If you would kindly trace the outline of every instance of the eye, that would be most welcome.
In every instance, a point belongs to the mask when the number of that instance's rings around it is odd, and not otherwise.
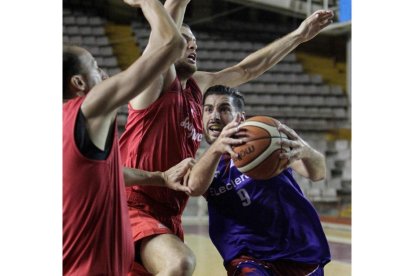
[[[204,112],[206,112],[211,113],[212,111],[212,107],[207,106],[205,107],[204,108]]]
[[[226,107],[223,107],[221,108],[221,112],[230,112],[231,111],[229,107],[227,105]]]

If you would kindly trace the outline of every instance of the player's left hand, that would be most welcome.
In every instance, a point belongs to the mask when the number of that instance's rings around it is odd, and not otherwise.
[[[182,191],[187,193],[191,193],[191,189],[187,186],[183,184],[183,179],[187,172],[194,166],[195,162],[196,161],[192,158],[186,158],[176,165],[164,172],[162,172],[162,177],[164,181],[166,187],[167,187],[176,191]]]
[[[289,160],[289,165],[296,161],[301,159],[310,157],[312,149],[307,142],[302,139],[294,130],[284,124],[280,124],[278,128],[279,131],[287,135],[289,139],[285,139],[281,142],[281,146],[286,147],[290,147],[291,149],[289,152],[281,153],[280,158]]]
[[[312,39],[313,38],[323,29],[333,22],[334,13],[330,10],[320,10],[316,11],[304,20],[301,24],[296,30],[296,32],[300,35],[303,40],[302,42],[305,42]]]

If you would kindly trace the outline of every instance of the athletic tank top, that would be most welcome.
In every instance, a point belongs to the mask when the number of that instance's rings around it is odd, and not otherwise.
[[[124,182],[120,160],[116,127],[110,153],[106,160],[92,160],[83,156],[77,148],[74,137],[75,125],[76,118],[85,97],[79,97],[69,101],[63,105],[63,275],[126,275],[131,267],[133,262],[134,250],[126,200]]]
[[[158,99],[147,108],[142,110],[134,110],[129,104],[129,112],[125,131],[120,139],[120,146],[123,163],[126,167],[131,167],[149,171],[164,171],[188,157],[194,157],[202,139],[202,93],[195,82],[191,77],[187,82],[187,88],[183,90],[177,77],[171,85],[168,91],[164,92]],[[182,192],[177,192],[165,187],[143,186],[127,187],[128,204],[133,207],[148,209],[154,214],[165,216],[181,216],[189,196]]]
[[[228,161],[221,159],[211,185],[205,195],[208,202],[209,220],[209,234],[214,244],[223,258],[225,264],[240,255],[246,255],[263,261],[288,260],[312,264],[319,264],[323,265],[330,261],[330,253],[328,244],[317,213],[313,206],[304,196],[299,186],[294,179],[290,168],[286,169],[279,175],[268,180],[254,180],[243,174],[235,167],[232,160]]]

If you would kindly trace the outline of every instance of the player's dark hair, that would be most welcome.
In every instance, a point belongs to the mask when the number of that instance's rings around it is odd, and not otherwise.
[[[204,95],[203,100],[203,106],[205,102],[205,99],[210,95],[225,95],[231,98],[233,98],[233,102],[238,111],[242,111],[244,110],[245,102],[244,97],[240,91],[239,91],[235,88],[228,87],[226,86],[218,85],[209,88]]]
[[[82,70],[81,63],[79,58],[79,54],[75,51],[73,47],[68,45],[64,45],[63,48],[63,99],[69,99],[72,97],[69,92],[69,84],[71,77],[77,74],[80,74]]]

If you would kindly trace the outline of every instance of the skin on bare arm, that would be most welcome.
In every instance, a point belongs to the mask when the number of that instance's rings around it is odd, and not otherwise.
[[[182,34],[187,41],[188,43],[188,38],[185,33],[182,32],[181,27],[183,23],[185,13],[187,6],[191,0],[166,0],[164,4],[164,6],[167,12],[171,17],[174,22],[175,22],[177,27],[182,33]],[[175,65],[172,65],[163,76],[164,83],[163,84],[163,90],[168,89],[168,87],[175,78],[177,77],[177,73]]]
[[[150,85],[140,94],[129,102],[133,108],[138,110],[146,108],[158,99],[162,92],[162,91],[166,90],[176,77],[176,71],[173,63],[165,70],[164,70],[154,78]],[[183,20],[186,7],[190,0],[167,0],[164,5],[166,10],[171,17],[177,28],[179,30]],[[159,44],[159,41],[164,38],[159,36],[158,37],[157,32],[152,31],[150,35],[149,40],[144,52],[150,51]]]
[[[124,167],[123,172],[126,186],[141,185],[151,185],[156,186],[167,187],[176,191],[190,192],[190,188],[183,185],[183,178],[187,171],[192,168],[196,161],[192,158],[186,158],[176,165],[164,172],[149,172],[133,168],[128,168]]]
[[[313,148],[297,134],[294,130],[283,124],[278,127],[278,130],[284,133],[288,136],[289,140],[285,139],[281,144],[283,146],[290,147],[292,151],[285,153],[281,153],[280,156],[281,158],[290,160],[286,166],[291,166],[295,171],[301,175],[314,181],[318,181],[324,179],[326,176],[326,164],[324,155],[319,152]]]
[[[299,45],[315,37],[318,33],[332,22],[333,12],[329,10],[318,10],[304,20],[298,28],[292,32],[261,49],[249,55],[239,63],[234,66],[225,69],[218,72],[204,72],[198,71],[194,74],[194,78],[202,91],[206,91],[210,87],[216,85],[223,85],[233,87],[238,86],[251,80],[259,76],[279,62],[289,53]]]
[[[166,0],[164,4],[164,6],[167,12],[171,17],[176,24],[179,30],[182,25],[187,5],[189,4],[191,0]]]
[[[151,51],[147,51],[126,70],[112,77],[107,79],[96,85],[91,89],[82,105],[81,109],[87,120],[88,131],[91,139],[97,147],[103,149],[105,144],[108,131],[112,124],[115,118],[117,108],[127,103],[131,99],[144,90],[154,79],[158,75],[165,71],[174,63],[177,58],[181,57],[185,48],[185,42],[174,23],[166,12],[164,8],[158,0],[125,0],[123,1],[134,7],[141,7],[143,12],[149,23],[154,31],[154,39],[157,39],[158,44]]]

